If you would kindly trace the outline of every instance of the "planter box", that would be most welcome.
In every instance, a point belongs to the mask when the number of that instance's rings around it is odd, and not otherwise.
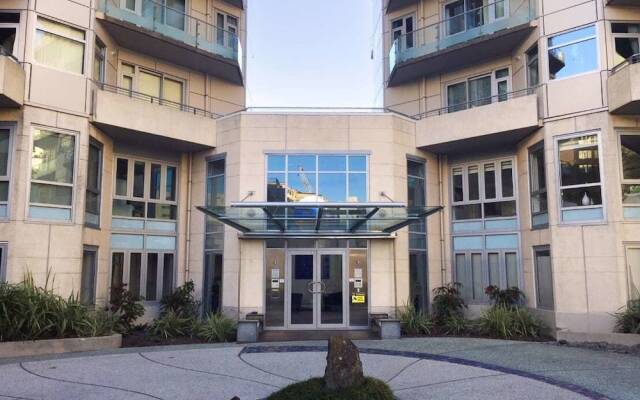
[[[611,344],[631,347],[640,345],[640,334],[610,333],[595,333],[573,332],[566,330],[561,330],[557,332],[557,341],[564,340],[571,343],[590,343],[605,342]]]
[[[4,342],[0,343],[0,358],[9,358],[30,356],[65,353],[91,351],[120,348],[122,343],[122,337],[119,333],[111,336],[80,338],[56,339],[31,341],[13,342]]]

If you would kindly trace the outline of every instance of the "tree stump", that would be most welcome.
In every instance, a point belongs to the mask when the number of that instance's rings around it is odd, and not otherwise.
[[[329,340],[327,359],[327,365],[325,371],[324,379],[326,387],[333,390],[343,389],[354,386],[363,385],[365,381],[362,366],[359,355],[359,351],[352,341],[341,336],[332,336]]]

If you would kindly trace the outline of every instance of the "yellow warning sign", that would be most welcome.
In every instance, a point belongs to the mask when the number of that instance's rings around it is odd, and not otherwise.
[[[365,295],[363,294],[353,294],[352,297],[352,303],[357,304],[361,304],[365,303]]]

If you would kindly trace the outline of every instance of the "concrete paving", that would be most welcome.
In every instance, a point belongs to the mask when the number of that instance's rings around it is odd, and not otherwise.
[[[294,382],[322,375],[326,364],[326,342],[296,342],[247,345],[204,345],[135,349],[0,361],[0,399],[54,400],[93,399],[186,399],[229,400],[235,395],[244,400],[265,398],[271,393]],[[568,400],[597,399],[640,399],[640,357],[544,344],[473,339],[428,338],[379,341],[358,341],[365,374],[384,380],[390,385],[398,399],[564,399]]]

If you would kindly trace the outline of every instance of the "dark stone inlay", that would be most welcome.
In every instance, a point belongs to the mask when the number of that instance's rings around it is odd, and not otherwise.
[[[360,348],[362,354],[397,356],[444,362],[486,369],[506,374],[513,375],[538,381],[567,390],[581,395],[593,400],[611,400],[603,394],[580,386],[537,374],[482,362],[443,355],[416,352],[388,350],[382,349]],[[324,352],[328,350],[327,346],[246,346],[239,354],[281,353],[296,352]]]

